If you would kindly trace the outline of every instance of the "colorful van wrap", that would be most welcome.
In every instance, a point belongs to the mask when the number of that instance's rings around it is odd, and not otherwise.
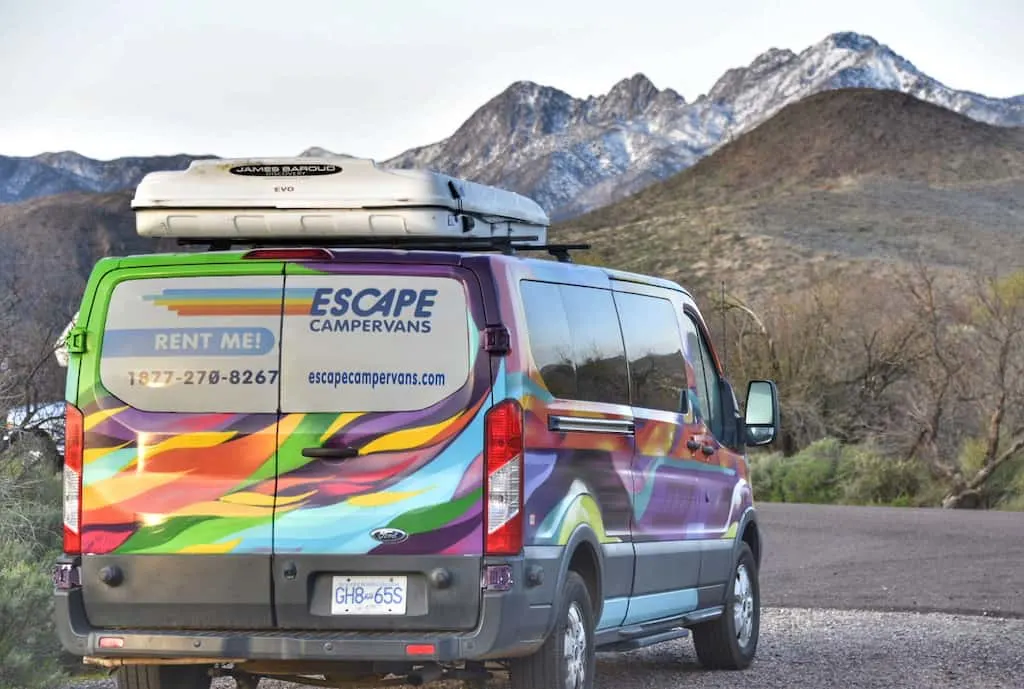
[[[289,265],[287,276],[174,276],[125,280],[103,290],[111,299],[100,346],[82,360],[78,401],[86,417],[82,550],[87,553],[408,553],[475,554],[481,553],[482,416],[491,400],[492,367],[478,340],[485,323],[479,300],[464,273],[445,267],[402,266],[371,270],[345,265]],[[373,359],[331,356],[355,327],[377,341],[351,350],[401,362],[399,370],[374,370]],[[302,456],[303,447],[356,447],[361,455],[338,463]],[[404,542],[390,545],[372,540],[369,532],[382,527],[400,528],[410,536]],[[374,283],[343,319],[344,295],[360,280]],[[462,301],[455,309],[429,311],[446,298]],[[404,337],[389,354],[381,346]]]
[[[482,417],[492,400],[519,398],[527,412],[527,544],[563,544],[578,523],[586,523],[609,542],[640,537],[668,511],[688,538],[732,538],[739,519],[751,500],[744,457],[721,447],[711,462],[691,459],[684,445],[703,421],[699,405],[693,404],[678,426],[670,416],[639,422],[634,438],[559,434],[548,431],[544,413],[551,408],[594,415],[594,406],[556,400],[544,386],[518,317],[505,318],[516,346],[494,366],[479,344],[485,323],[479,299],[467,300],[467,381],[455,391],[425,408],[394,412],[374,410],[275,412],[286,356],[309,357],[309,347],[295,347],[282,355],[275,338],[290,319],[304,320],[322,336],[351,323],[330,316],[316,277],[351,274],[351,265],[291,264],[284,280],[276,276],[218,276],[234,286],[184,286],[201,278],[160,277],[137,292],[136,311],[110,311],[98,356],[91,352],[83,361],[79,402],[87,418],[83,506],[83,549],[90,553],[400,552],[479,553],[481,545]],[[697,472],[723,494],[712,501],[688,499],[681,506],[659,478],[674,470]],[[150,401],[135,378],[152,376],[157,382],[174,374],[173,387],[212,392],[175,400],[182,411],[142,411]],[[498,291],[502,313],[520,315],[515,286],[519,280],[544,278],[545,264],[529,270],[517,263],[494,263],[509,288]],[[367,456],[334,465],[301,456],[301,448],[315,445],[355,445]],[[155,309],[166,312],[166,323],[184,324],[172,332],[120,326],[147,317]],[[378,527],[400,528],[411,535],[402,544],[384,545],[368,537]],[[555,466],[582,452],[592,459],[578,466],[571,481],[553,476]],[[164,370],[166,360],[185,361],[188,344],[208,346],[200,362]],[[343,388],[326,369],[319,372],[323,389]],[[627,405],[595,415],[610,419],[632,415]],[[697,379],[689,362],[686,373],[691,399],[697,396]],[[154,355],[153,366],[129,370],[122,363],[144,361],[144,355]],[[346,409],[343,397],[330,396],[325,404]],[[680,538],[679,534],[654,529],[655,539]],[[602,494],[595,499],[593,474],[601,476]],[[418,269],[402,265],[402,275],[414,280]],[[610,530],[603,520],[618,515]],[[396,328],[419,328],[399,320]],[[221,326],[191,326],[213,320]],[[119,372],[118,384],[103,385]],[[214,366],[227,358],[233,367]],[[618,477],[609,487],[606,475]]]
[[[84,412],[81,542],[87,573],[119,566],[136,589],[94,588],[85,610],[95,624],[198,628],[390,630],[394,617],[339,615],[332,597],[345,588],[342,573],[401,578],[402,624],[417,630],[471,630],[486,606],[486,513],[485,417],[497,403],[515,399],[523,411],[521,498],[522,558],[540,561],[579,546],[581,534],[592,534],[603,567],[598,631],[698,611],[722,595],[737,540],[753,504],[744,452],[715,438],[707,413],[707,375],[718,364],[708,357],[706,330],[688,294],[678,288],[621,280],[603,269],[503,256],[340,251],[332,261],[245,260],[236,255],[135,258],[97,273],[83,306],[90,346],[70,363],[68,398]],[[644,309],[658,318],[666,351],[643,351]],[[563,348],[574,391],[558,389],[558,348]],[[507,331],[508,348],[489,352],[484,338]],[[432,585],[438,571],[454,572],[454,588]],[[156,572],[171,588],[142,589]],[[543,616],[549,602],[541,598],[532,614]],[[664,386],[672,395],[643,401]],[[655,368],[671,378],[645,380]],[[236,593],[237,578],[250,577]]]
[[[546,387],[530,348],[530,337],[523,327],[528,320],[519,297],[521,280],[533,280],[555,284],[574,284],[591,289],[612,290],[612,283],[601,269],[547,262],[495,259],[502,313],[516,344],[501,366],[517,373],[499,376],[494,399],[511,397],[522,400],[528,416],[526,507],[529,516],[526,543],[562,545],[579,524],[589,525],[606,543],[627,540],[734,539],[743,514],[753,503],[745,455],[721,445],[711,457],[692,453],[686,446],[687,440],[705,432],[707,422],[698,403],[698,380],[691,362],[697,360],[692,339],[684,338],[689,405],[687,414],[635,412],[627,405],[585,403],[556,399]],[[550,432],[547,416],[554,413],[577,414],[609,420],[631,418],[636,424],[634,436],[595,434],[588,435]],[[698,499],[697,495],[679,496],[678,489],[682,472],[697,476],[711,499]],[[674,308],[681,317],[686,299],[677,287]],[[572,472],[555,472],[556,467],[573,465]],[[673,526],[667,529],[660,526],[667,519]],[[573,461],[574,456],[586,456],[586,461]],[[687,484],[697,485],[696,477]]]

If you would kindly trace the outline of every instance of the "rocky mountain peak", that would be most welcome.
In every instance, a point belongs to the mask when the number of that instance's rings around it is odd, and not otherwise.
[[[621,80],[614,85],[607,94],[594,98],[588,99],[593,109],[593,119],[605,121],[629,120],[644,113],[650,105],[658,96],[660,92],[650,79],[642,73],[637,73],[632,76]]]
[[[771,74],[780,70],[797,58],[796,54],[787,49],[771,48],[758,56],[748,66],[729,69],[723,75],[714,85],[708,95],[711,101],[724,101],[734,98],[741,92],[748,89]]]
[[[831,33],[822,43],[830,46],[835,49],[859,52],[868,52],[874,49],[881,47],[878,41],[872,37],[854,32],[850,31]]]

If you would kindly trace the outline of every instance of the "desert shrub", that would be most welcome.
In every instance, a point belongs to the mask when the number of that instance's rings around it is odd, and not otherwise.
[[[52,625],[52,586],[50,568],[61,547],[60,476],[52,474],[52,468],[36,461],[36,457],[22,449],[0,452],[0,688],[34,689],[57,686],[62,678],[60,663],[60,645]]]
[[[937,504],[941,495],[922,466],[916,461],[887,457],[869,444],[845,444],[834,438],[826,438],[815,442],[796,454],[788,457],[778,453],[754,455],[751,461],[751,479],[756,499],[771,502],[787,502],[874,505],[906,505]]]
[[[772,502],[835,503],[840,493],[838,485],[838,473],[842,452],[842,445],[837,439],[827,438],[811,444],[807,448],[793,456],[786,457],[780,454],[753,455],[751,462],[751,481],[756,499]]]
[[[933,484],[924,467],[917,461],[884,456],[871,447],[863,446],[848,446],[844,448],[840,477],[841,488],[838,501],[844,504],[912,506],[931,503],[936,505],[941,498],[941,490],[932,490]]]

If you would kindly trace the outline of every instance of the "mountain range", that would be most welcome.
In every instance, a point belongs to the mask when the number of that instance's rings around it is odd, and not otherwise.
[[[732,293],[755,299],[804,288],[827,274],[843,273],[874,283],[892,276],[894,270],[922,264],[962,288],[971,276],[1024,270],[1024,128],[993,126],[897,91],[855,88],[823,91],[786,106],[770,119],[724,145],[684,171],[620,201],[553,226],[552,241],[590,243],[594,250],[580,259],[676,279],[702,295],[715,294],[723,281]]]
[[[730,141],[770,119],[784,107],[826,90],[861,88],[900,91],[986,124],[1008,127],[1024,126],[1024,95],[1004,100],[952,89],[925,74],[887,46],[866,35],[838,32],[799,53],[774,48],[757,57],[750,65],[726,71],[709,92],[690,102],[670,88],[658,89],[643,73],[621,80],[604,95],[578,98],[558,89],[528,81],[517,82],[479,108],[447,139],[410,150],[380,163],[388,167],[423,167],[519,191],[536,199],[557,220],[567,220],[615,202],[685,170]],[[123,158],[99,162],[69,151],[29,157],[0,157],[0,203],[10,203],[66,192],[110,192],[133,187],[146,172],[158,169],[183,169],[191,160],[214,155],[185,155]],[[324,155],[326,150],[313,147],[306,155]]]

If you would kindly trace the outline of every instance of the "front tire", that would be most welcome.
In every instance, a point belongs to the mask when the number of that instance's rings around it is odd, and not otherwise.
[[[570,571],[563,585],[559,599],[558,619],[553,630],[541,648],[531,656],[515,659],[510,664],[511,689],[593,689],[596,666],[594,643],[594,618],[593,607],[587,587],[582,577],[575,572]]]
[[[725,609],[722,616],[712,621],[698,625],[692,629],[695,648],[699,662],[707,669],[740,670],[749,667],[755,655],[759,636],[760,606],[759,584],[757,565],[750,547],[744,542],[740,543],[728,588]]]
[[[193,665],[173,665],[167,666],[145,665],[128,665],[119,667],[115,675],[117,689],[210,689],[212,682],[212,678],[209,674],[206,667]]]

